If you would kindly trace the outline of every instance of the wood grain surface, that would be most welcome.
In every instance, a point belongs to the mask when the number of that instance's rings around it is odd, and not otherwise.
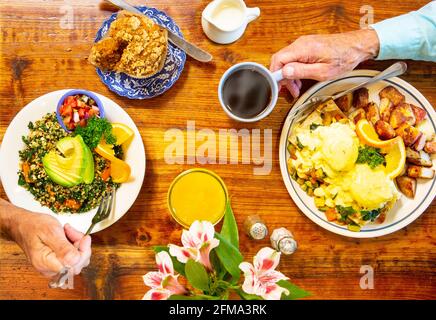
[[[112,99],[122,106],[137,124],[144,142],[147,158],[145,181],[137,201],[127,214],[113,226],[93,236],[93,254],[91,264],[75,281],[75,290],[55,290],[47,288],[47,280],[34,271],[17,245],[10,241],[0,239],[0,299],[139,299],[147,292],[140,276],[156,268],[151,246],[170,242],[179,243],[181,228],[171,219],[166,204],[166,194],[172,179],[183,170],[197,166],[207,167],[220,175],[228,186],[240,230],[246,216],[256,214],[264,218],[270,229],[283,226],[291,230],[300,244],[296,254],[282,258],[280,269],[295,283],[312,292],[314,299],[421,299],[436,298],[436,254],[435,250],[436,216],[436,202],[417,220],[405,229],[384,237],[364,240],[350,239],[330,233],[317,226],[302,214],[288,195],[280,174],[278,152],[281,127],[293,100],[282,92],[275,110],[266,120],[252,124],[241,124],[228,119],[217,101],[217,86],[222,73],[233,64],[242,61],[255,61],[268,66],[272,54],[303,34],[343,32],[358,29],[362,5],[372,5],[376,22],[417,9],[429,1],[359,0],[355,1],[325,0],[321,1],[247,0],[247,6],[260,6],[261,17],[249,25],[243,38],[231,45],[217,45],[209,41],[203,33],[200,24],[201,13],[208,1],[186,0],[147,0],[147,5],[156,7],[170,14],[181,28],[185,37],[211,52],[214,57],[214,63],[202,64],[188,58],[182,76],[170,91],[152,100],[136,101],[120,97],[109,91],[86,60],[96,32],[111,12],[99,9],[99,2],[86,0],[18,1],[0,0],[0,78],[0,139],[17,112],[30,101],[50,91],[67,88],[81,88],[98,92]],[[253,165],[246,164],[228,165],[168,165],[164,160],[164,132],[171,128],[185,128],[188,120],[195,120],[197,129],[268,128],[273,132],[273,167],[270,176],[253,176]],[[408,73],[402,77],[423,93],[432,104],[436,106],[436,64],[410,61]],[[268,245],[268,240],[254,242],[241,232],[241,250],[248,260],[262,247]],[[371,265],[375,271],[374,290],[362,290],[359,285],[361,265]],[[65,7],[70,4],[74,11],[74,29],[62,29],[60,23]],[[388,66],[392,61],[377,62],[369,61],[358,67],[380,70]],[[307,80],[304,84],[305,90],[314,83]],[[1,188],[0,197],[7,197]],[[138,5],[142,1],[130,1]]]

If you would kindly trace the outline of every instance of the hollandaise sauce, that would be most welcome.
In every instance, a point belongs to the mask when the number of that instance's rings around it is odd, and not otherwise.
[[[168,194],[168,204],[170,212],[174,219],[186,229],[196,220],[205,220],[215,224],[219,222],[224,215],[228,198],[228,194],[226,186],[220,177],[211,171],[203,169],[192,169],[183,172],[174,180],[170,187]]]
[[[361,142],[356,134],[352,123],[342,123],[336,122],[326,126],[322,125],[296,128],[296,139],[297,143],[294,147],[294,156],[289,158],[290,174],[307,194],[314,197],[315,206],[326,213],[326,220],[348,225],[350,230],[356,231],[360,230],[360,226],[375,220],[382,210],[392,207],[399,195],[394,182],[385,172],[383,164],[372,168],[366,163],[356,163],[359,155]]]

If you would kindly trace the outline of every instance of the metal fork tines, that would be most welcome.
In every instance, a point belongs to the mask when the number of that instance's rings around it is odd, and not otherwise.
[[[97,211],[92,220],[92,222],[85,235],[89,235],[96,224],[108,218],[112,210],[113,205],[115,196],[115,190],[112,190],[111,192],[104,197],[103,198],[99,206]]]
[[[330,96],[317,96],[311,98],[307,101],[306,102],[291,109],[289,117],[292,118],[302,111],[310,109],[316,105],[326,101],[330,99],[332,97]]]

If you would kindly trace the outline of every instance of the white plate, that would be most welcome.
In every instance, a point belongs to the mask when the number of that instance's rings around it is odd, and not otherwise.
[[[24,107],[15,117],[8,127],[2,141],[0,152],[0,175],[2,184],[9,199],[14,205],[36,212],[49,214],[59,220],[62,225],[68,223],[81,232],[86,232],[97,209],[81,214],[55,213],[47,207],[41,206],[27,190],[18,185],[19,157],[19,152],[24,146],[21,137],[28,135],[28,123],[41,119],[46,113],[55,112],[59,99],[69,90],[55,91],[44,95],[34,100]],[[110,226],[117,221],[128,211],[135,201],[140,191],[143,182],[145,171],[145,155],[144,146],[138,129],[128,114],[115,102],[101,95],[96,93],[100,99],[105,110],[105,116],[109,121],[123,123],[133,129],[135,135],[125,155],[125,161],[131,166],[131,179],[127,182],[122,184],[117,191],[113,210],[109,218],[94,227],[93,233],[100,231]]]
[[[392,210],[388,213],[385,221],[381,224],[371,223],[364,226],[359,233],[350,231],[346,227],[327,221],[324,213],[320,211],[315,207],[313,198],[307,195],[293,179],[289,176],[286,163],[289,156],[286,146],[292,122],[288,115],[285,121],[281,135],[279,152],[280,166],[283,179],[287,189],[290,195],[296,204],[305,215],[321,227],[337,234],[355,238],[369,238],[382,236],[396,231],[410,224],[422,214],[432,202],[436,195],[436,186],[435,179],[419,179],[416,194],[414,200],[403,196],[397,202]],[[406,96],[406,102],[414,104],[423,108],[427,111],[429,123],[436,132],[436,114],[433,107],[423,95],[416,89],[406,82],[398,78],[394,78],[368,86],[370,100],[379,103],[378,92],[387,85],[392,85],[398,89]],[[335,80],[319,83],[310,88],[295,104],[300,105],[313,96],[320,95],[331,95],[351,87],[368,79],[368,77],[376,75],[379,72],[370,70],[356,70],[343,77]],[[435,167],[435,160],[433,156],[433,167]]]

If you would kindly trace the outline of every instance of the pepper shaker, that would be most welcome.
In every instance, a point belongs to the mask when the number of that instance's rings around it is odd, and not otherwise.
[[[268,230],[264,222],[259,216],[255,215],[246,218],[244,222],[244,227],[245,231],[252,239],[256,240],[260,240],[265,238],[268,234]]]
[[[297,243],[292,234],[290,231],[283,227],[279,228],[278,228],[273,231],[270,238],[272,247],[276,250],[286,255],[289,255],[293,253],[297,250]]]

